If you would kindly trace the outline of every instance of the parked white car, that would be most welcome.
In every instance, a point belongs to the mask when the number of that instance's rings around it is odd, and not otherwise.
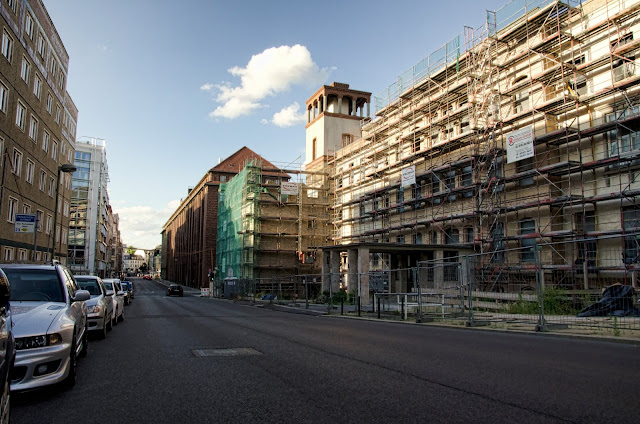
[[[103,282],[107,290],[108,291],[113,292],[112,298],[114,303],[113,325],[117,325],[117,323],[124,320],[124,298],[125,294],[121,288],[119,279],[102,279]]]
[[[11,303],[16,352],[15,364],[12,374],[11,391],[26,390],[63,382],[70,387],[76,384],[77,357],[86,355],[88,346],[87,311],[85,301],[90,298],[89,292],[80,288],[68,269],[61,265],[0,264],[0,268],[5,272],[11,288]]]
[[[86,302],[88,317],[88,327],[89,331],[96,332],[101,339],[106,338],[107,332],[112,330],[114,313],[114,301],[112,292],[108,291],[101,279],[97,276],[85,275],[74,275],[81,289],[87,290],[92,297]]]

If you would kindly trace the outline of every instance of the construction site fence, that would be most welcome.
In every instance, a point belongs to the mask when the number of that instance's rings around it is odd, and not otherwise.
[[[541,254],[542,249],[527,247],[416,262],[415,266],[364,273],[348,273],[307,274],[263,279],[237,279],[232,286],[218,285],[217,295],[235,299],[292,304],[323,305],[329,313],[350,313],[384,319],[444,322],[464,326],[489,326],[496,328],[545,331],[564,329],[583,334],[639,335],[640,321],[638,299],[640,271],[640,263],[625,260],[619,251],[599,251],[591,258],[562,263],[553,255]],[[629,286],[632,295],[621,312],[611,310],[589,316],[579,316],[584,310],[601,301],[605,288],[614,285]],[[519,255],[521,260],[513,262],[504,259],[510,255]]]

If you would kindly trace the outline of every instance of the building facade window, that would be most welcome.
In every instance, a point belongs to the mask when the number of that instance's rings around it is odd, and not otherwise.
[[[45,192],[46,188],[46,178],[47,176],[45,171],[43,170],[41,170],[39,184],[39,190],[43,192]]]
[[[37,139],[38,129],[38,120],[32,115],[31,117],[28,135],[35,143]]]
[[[12,261],[13,259],[13,248],[7,247],[5,247],[4,250],[4,261],[7,262]]]
[[[58,157],[58,143],[54,141],[52,144],[52,158],[57,161]]]
[[[635,49],[629,52],[626,52],[620,55],[615,55],[612,64],[613,77],[614,83],[635,75],[635,57],[637,49]],[[611,43],[611,51],[633,42],[633,32],[626,35]]]
[[[26,180],[29,184],[33,184],[35,165],[35,164],[32,160],[28,159],[27,158],[26,176]]]
[[[348,145],[352,143],[352,135],[350,134],[342,134],[342,147],[346,147]]]
[[[58,124],[60,124],[61,110],[61,109],[60,105],[56,105],[56,109],[55,122]]]
[[[0,53],[5,56],[8,61],[10,62],[12,61],[13,45],[14,42],[12,37],[10,36],[6,30],[3,30],[2,43],[0,49]]]
[[[40,56],[41,56],[44,60],[46,51],[45,46],[45,41],[44,36],[41,32],[38,37],[37,44],[37,50]]]
[[[53,110],[53,96],[49,92],[47,96],[47,101],[46,108],[47,112],[51,115]]]
[[[37,210],[36,215],[36,224],[37,230],[38,232],[42,232],[43,228],[43,211],[41,210]]]
[[[45,227],[45,232],[47,235],[51,234],[52,224],[52,215],[47,214],[46,218]]]
[[[45,130],[43,133],[42,148],[44,152],[48,153],[49,151],[50,138],[50,134]]]
[[[34,37],[34,29],[35,25],[34,20],[30,13],[26,13],[25,27],[25,31],[28,36],[32,41]]]
[[[10,224],[15,222],[15,216],[18,210],[18,199],[11,197],[9,197],[9,204],[7,220]]]
[[[535,262],[535,251],[537,244],[536,237],[530,237],[528,238],[521,238],[520,244],[522,249],[521,254],[521,262]],[[531,219],[527,219],[520,222],[520,234],[524,236],[535,233],[536,229],[535,225],[535,221]]]
[[[6,114],[8,101],[9,91],[7,87],[4,83],[0,82],[0,111],[1,111]]]
[[[26,106],[20,101],[18,101],[16,112],[16,117],[15,124],[24,131],[25,127],[26,115],[27,111],[26,110]]]
[[[459,244],[459,230],[455,228],[450,228],[445,231],[445,244]]]
[[[42,80],[38,74],[36,72],[34,79],[34,87],[33,91],[35,96],[40,100],[42,88]]]
[[[609,143],[609,152],[610,156],[615,156],[630,152],[634,150],[640,149],[640,132],[634,131],[630,128],[626,126],[617,125],[612,130],[607,132],[607,136]],[[640,107],[635,106],[632,108],[624,108],[605,115],[606,122],[616,122],[640,114]]]
[[[21,77],[28,86],[29,82],[31,68],[31,65],[29,61],[26,57],[27,56],[23,56],[21,67],[20,77]]]
[[[55,181],[53,177],[49,177],[48,194],[50,197],[54,197],[55,185]]]
[[[19,176],[21,175],[22,161],[22,152],[14,148],[13,152],[12,163],[12,172],[17,175]]]

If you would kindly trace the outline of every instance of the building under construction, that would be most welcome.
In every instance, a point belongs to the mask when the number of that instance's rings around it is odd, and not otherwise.
[[[310,173],[294,170],[264,173],[262,161],[251,160],[246,162],[242,170],[228,182],[220,184],[219,192],[216,266],[220,273],[219,282],[230,281],[235,287],[232,292],[269,290],[277,286],[281,293],[292,294],[297,275],[320,274],[320,265],[317,261],[315,246],[326,245],[330,240],[327,210],[329,206],[328,193],[328,177],[317,172],[307,181],[306,176]],[[251,286],[239,286],[250,281]]]
[[[307,169],[326,169],[331,176],[333,239],[337,246],[328,247],[322,274],[338,271],[345,255],[364,274],[378,245],[387,269],[404,268],[421,261],[457,261],[460,254],[477,254],[473,276],[483,290],[515,290],[535,284],[534,268],[543,269],[545,283],[565,288],[590,288],[617,282],[635,285],[640,259],[640,83],[640,1],[514,0],[495,12],[487,12],[486,21],[477,28],[465,27],[463,32],[403,74],[375,99],[375,119],[357,118],[356,110],[369,102],[366,96],[354,95],[348,108],[337,111],[361,122],[361,127],[335,140],[334,149],[326,146],[322,163],[317,161],[317,140],[309,135],[315,122],[336,112],[331,94],[308,99]],[[427,273],[426,278],[437,284],[458,281],[459,275],[445,271],[440,274]],[[397,292],[412,291],[411,279],[399,276],[390,289]],[[404,250],[391,253],[382,247],[404,245]],[[359,246],[368,262],[357,251],[351,259],[352,246]]]

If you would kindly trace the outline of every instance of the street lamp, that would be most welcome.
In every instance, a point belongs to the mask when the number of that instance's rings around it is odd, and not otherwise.
[[[74,173],[77,169],[74,165],[70,164],[63,164],[58,167],[58,171],[56,183],[55,201],[54,212],[53,230],[52,245],[52,251],[51,260],[55,259],[55,240],[57,220],[57,213],[59,197],[59,191],[60,179],[61,173]]]

